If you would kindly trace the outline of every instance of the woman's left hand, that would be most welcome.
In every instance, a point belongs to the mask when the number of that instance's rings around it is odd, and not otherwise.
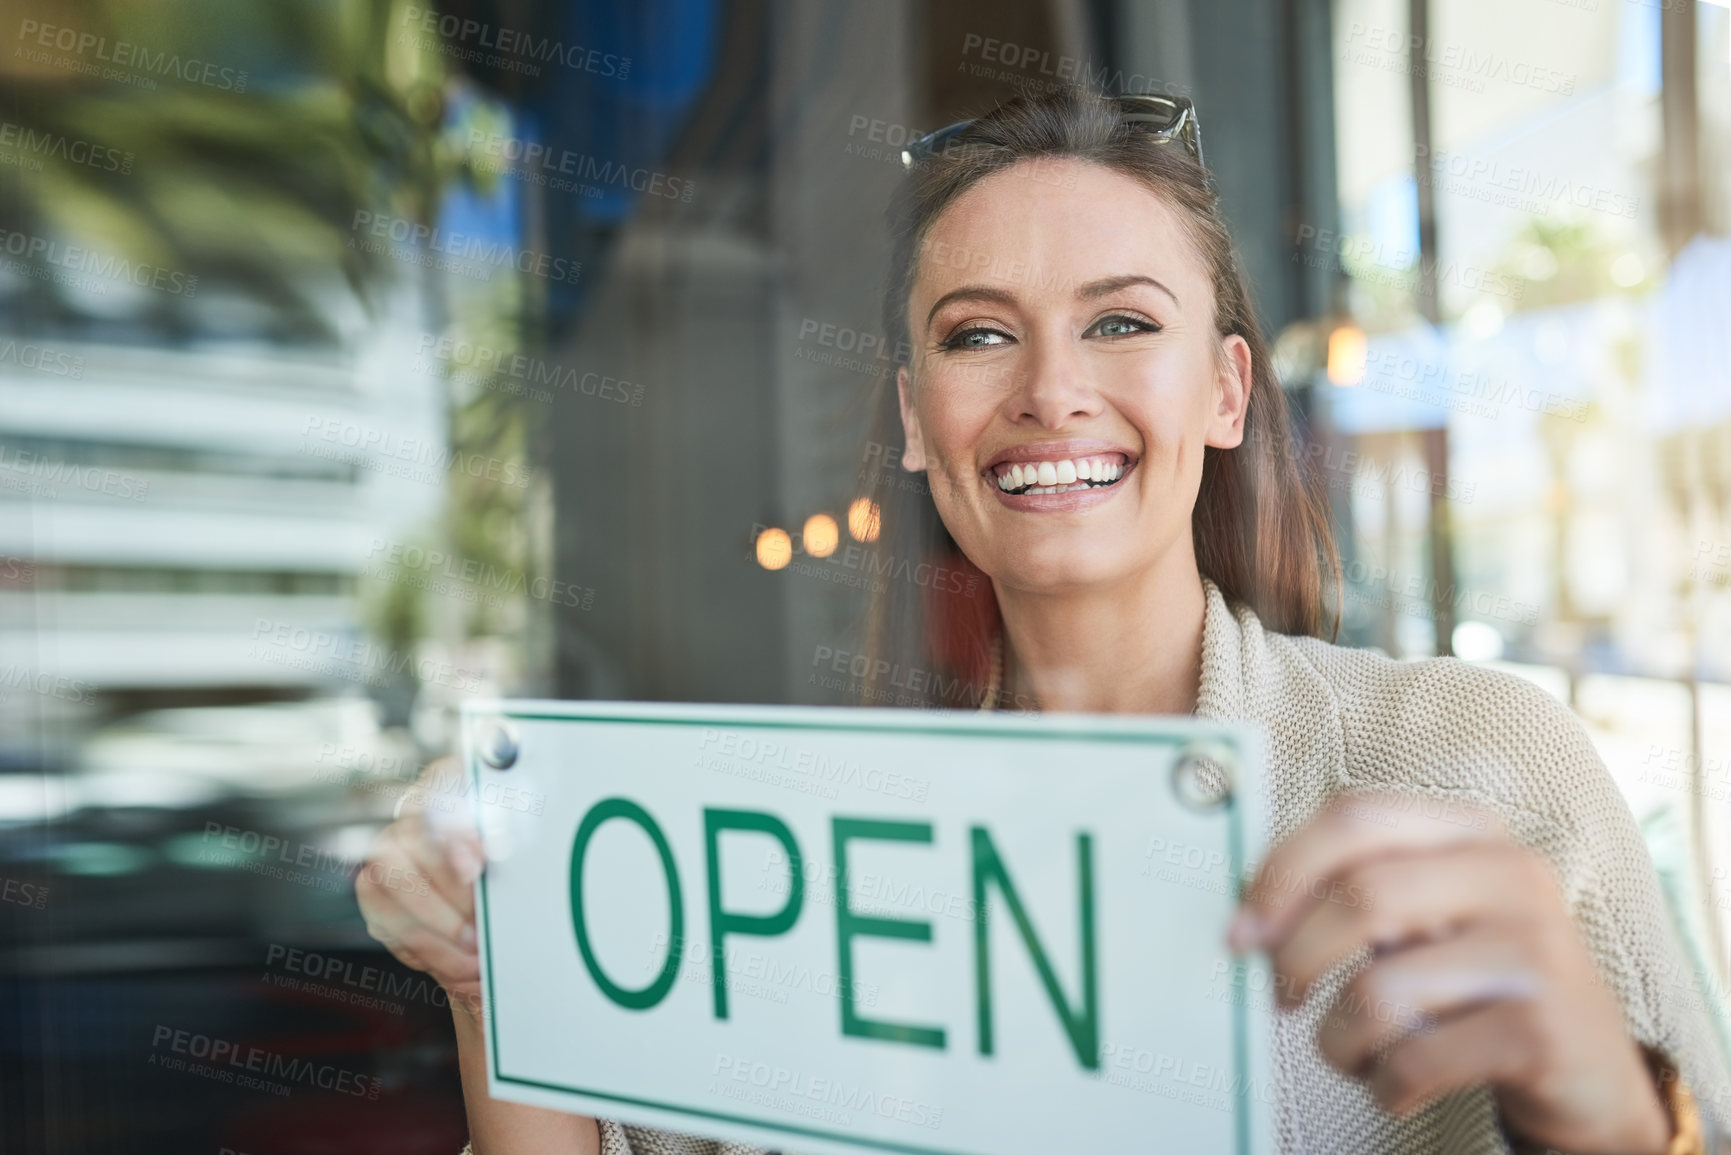
[[[1325,1016],[1317,1039],[1321,1053],[1336,1069],[1364,1080],[1385,1110],[1404,1115],[1448,1092],[1482,1084],[1492,1087],[1506,1124],[1530,1141],[1579,1153],[1664,1152],[1672,1127],[1639,1046],[1628,1033],[1618,999],[1599,974],[1547,859],[1514,841],[1491,811],[1450,801],[1439,815],[1422,814],[1411,798],[1371,794],[1340,797],[1269,855],[1246,896],[1230,935],[1234,949],[1268,951],[1282,1008],[1297,1007],[1326,972],[1364,947],[1373,959],[1348,982]]]

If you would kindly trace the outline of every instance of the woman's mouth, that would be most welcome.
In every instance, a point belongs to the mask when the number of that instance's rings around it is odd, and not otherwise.
[[[1125,454],[1108,453],[1075,458],[1007,463],[1001,463],[992,469],[999,490],[1008,495],[1040,495],[1074,492],[1111,487],[1119,481],[1130,468]]]

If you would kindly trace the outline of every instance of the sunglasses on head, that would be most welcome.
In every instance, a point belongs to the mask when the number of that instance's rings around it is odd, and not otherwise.
[[[1145,94],[1109,97],[1119,110],[1123,122],[1148,134],[1161,143],[1177,140],[1200,166],[1203,162],[1199,122],[1192,102],[1188,98]],[[911,172],[922,162],[964,142],[966,132],[978,122],[976,118],[943,127],[909,142],[901,154],[904,170]]]

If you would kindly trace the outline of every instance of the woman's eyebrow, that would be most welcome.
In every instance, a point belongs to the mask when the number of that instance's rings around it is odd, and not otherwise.
[[[926,323],[928,328],[937,312],[946,305],[960,300],[979,301],[1013,307],[1019,304],[1014,294],[1006,290],[985,285],[966,285],[950,291],[937,299],[928,312]],[[1164,293],[1176,304],[1180,303],[1175,293],[1157,279],[1145,275],[1127,274],[1095,280],[1078,286],[1077,297],[1083,300],[1091,300],[1133,285],[1148,285]]]
[[[926,324],[928,328],[936,314],[943,306],[958,300],[975,300],[1013,307],[1018,303],[1014,294],[1006,290],[983,285],[961,286],[941,296],[933,305],[928,313]]]
[[[1166,294],[1176,306],[1180,303],[1175,293],[1157,279],[1143,275],[1130,274],[1105,278],[1086,283],[1078,288],[1077,295],[1079,299],[1090,300],[1133,285],[1147,285],[1157,289]]]

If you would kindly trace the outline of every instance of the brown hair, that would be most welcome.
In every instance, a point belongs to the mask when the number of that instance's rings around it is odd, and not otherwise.
[[[1244,338],[1252,355],[1253,377],[1243,442],[1237,449],[1206,448],[1192,528],[1197,565],[1228,599],[1250,606],[1270,630],[1290,634],[1334,636],[1339,618],[1324,602],[1324,571],[1330,572],[1338,598],[1340,572],[1327,510],[1309,457],[1294,444],[1290,419],[1240,264],[1208,172],[1175,142],[1164,143],[1125,123],[1110,99],[1075,88],[1018,97],[974,122],[960,143],[922,161],[901,184],[888,210],[893,254],[884,305],[886,329],[897,350],[910,350],[907,311],[924,235],[946,207],[984,177],[1026,160],[1072,158],[1098,164],[1138,180],[1177,211],[1214,287],[1217,332]],[[886,572],[875,587],[870,623],[874,655],[906,665],[909,681],[928,686],[920,705],[973,705],[982,692],[990,641],[1000,624],[990,583],[963,558],[941,523],[923,480],[899,470],[900,423],[894,377],[880,383],[875,430],[866,461],[867,496],[881,506],[879,555]]]

